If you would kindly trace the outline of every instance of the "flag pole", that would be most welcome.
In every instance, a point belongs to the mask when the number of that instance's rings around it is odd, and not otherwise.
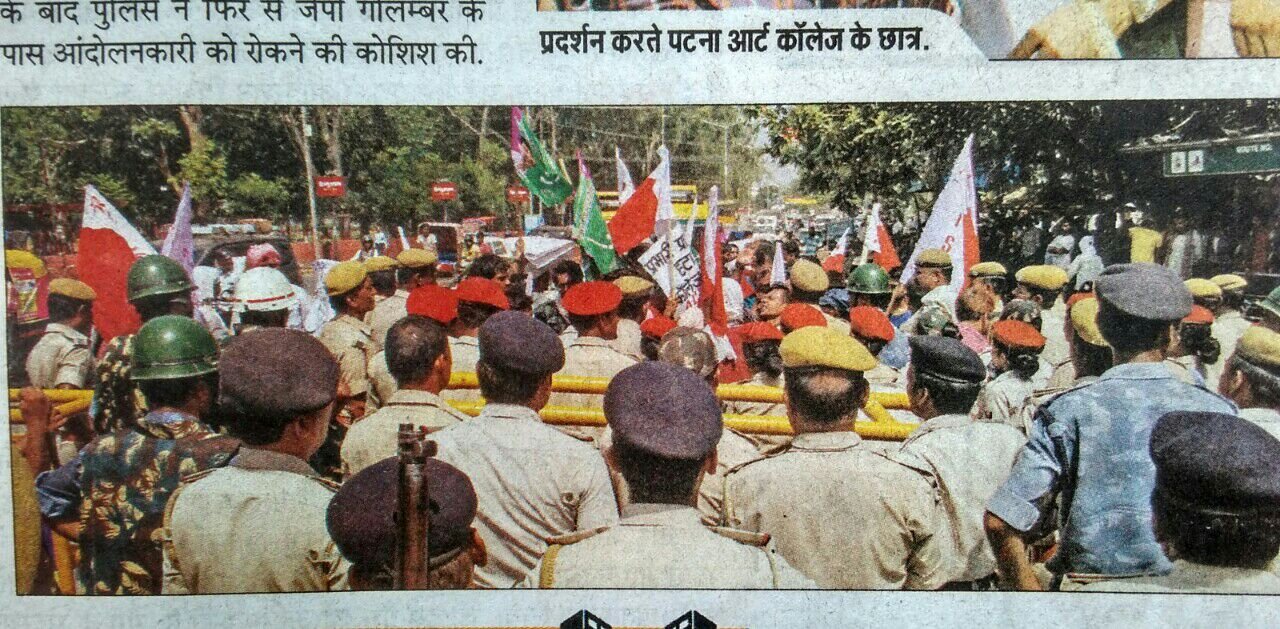
[[[312,133],[309,122],[307,106],[300,106],[303,140],[303,153],[304,163],[307,180],[307,196],[309,208],[311,237],[313,246],[313,253],[316,259],[321,259],[320,244],[318,232],[317,205],[315,195],[315,175],[309,142]]]

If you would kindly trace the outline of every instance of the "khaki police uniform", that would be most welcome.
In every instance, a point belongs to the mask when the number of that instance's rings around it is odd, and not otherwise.
[[[855,431],[796,434],[788,450],[741,466],[725,476],[725,525],[772,535],[780,555],[823,589],[934,589],[947,581],[943,522],[935,491],[924,472],[907,467],[867,448]]]
[[[172,494],[164,517],[164,593],[216,594],[223,593],[333,591],[348,589],[347,576],[349,565],[337,550],[326,529],[326,509],[338,486],[319,477],[306,462],[291,456],[243,445],[228,466],[192,476]]]
[[[629,319],[619,319],[617,326],[617,337],[610,343],[616,350],[639,361],[644,360],[641,344],[642,336],[639,323]],[[569,338],[567,342],[571,343],[573,339]]]
[[[453,373],[474,373],[479,359],[479,342],[476,336],[451,337],[449,339]],[[440,394],[444,399],[454,401],[474,401],[482,398],[478,389],[447,389]]]
[[[831,328],[844,335],[851,335],[851,325],[847,320],[831,316],[830,314],[823,312],[823,316],[827,323],[827,327]]]
[[[725,415],[773,416],[782,417],[787,417],[785,404],[779,403],[734,401],[723,402]],[[770,435],[752,434],[743,436],[761,452],[765,454],[776,452],[786,447],[793,438],[789,435]],[[769,386],[781,389],[784,385],[784,377],[781,373],[777,378],[772,378],[762,372],[758,372],[752,375],[751,379],[738,384]]]
[[[768,545],[769,535],[709,527],[700,522],[698,511],[688,506],[665,504],[634,504],[624,507],[621,523],[598,533],[590,532],[550,539],[547,553],[518,586],[526,588],[591,588],[780,589],[815,588],[815,584],[794,569]]]
[[[1248,408],[1244,409],[1240,409],[1240,417],[1244,418],[1261,427],[1272,435],[1280,439],[1280,411],[1274,409],[1262,408]]]
[[[614,341],[596,337],[578,336],[565,345],[565,366],[556,375],[611,378],[624,369],[640,362],[635,357],[622,353],[613,345]],[[601,409],[603,396],[596,394],[568,393],[552,393],[548,406]],[[579,427],[567,426],[559,429],[578,438],[589,438],[599,441],[603,429],[594,427]]]
[[[1217,316],[1211,326],[1211,336],[1218,341],[1221,349],[1218,362],[1206,365],[1205,379],[1209,388],[1216,390],[1227,360],[1232,356],[1242,336],[1252,323],[1245,318],[1239,310],[1231,309],[1224,312]]]
[[[618,521],[617,504],[602,456],[591,444],[569,437],[542,422],[535,411],[523,406],[488,404],[477,418],[452,425],[432,435],[439,445],[438,458],[464,472],[471,480],[479,500],[476,528],[488,551],[487,565],[476,567],[475,585],[488,588],[507,588],[526,576],[546,550],[546,538],[610,526]]]
[[[368,413],[382,407],[398,389],[398,385],[389,370],[386,360],[385,350],[381,350],[371,357],[367,366],[367,375],[369,386],[366,408]]]
[[[399,288],[393,295],[380,299],[367,317],[373,338],[380,347],[385,346],[385,338],[388,331],[393,325],[408,314],[407,307],[408,291]]]
[[[875,367],[864,374],[864,376],[870,385],[879,390],[889,389],[902,391],[905,387],[905,380],[903,371],[882,363],[878,363]]]
[[[1035,378],[1028,380],[1022,378],[1015,372],[1011,370],[1000,374],[983,386],[971,412],[971,417],[977,421],[999,423],[1022,429],[1021,409],[1038,389]],[[1039,373],[1044,372],[1043,366]]]
[[[381,344],[373,339],[370,327],[364,322],[349,315],[341,315],[323,326],[318,336],[321,341],[339,363],[342,378],[347,384],[353,396],[369,392],[368,365],[373,355],[381,350]]]
[[[1094,581],[1075,588],[1069,588],[1065,581],[1062,589],[1076,589],[1084,591],[1127,593],[1188,593],[1211,594],[1280,594],[1280,576],[1263,570],[1245,568],[1212,566],[1175,559],[1172,572],[1162,576],[1147,576]]]
[[[946,531],[938,536],[948,548],[943,553],[949,566],[947,573],[949,581],[974,581],[992,576],[998,564],[986,536],[983,519],[987,501],[1005,479],[1026,439],[1022,432],[1003,425],[975,422],[965,415],[942,415],[925,421],[890,457],[914,468],[930,470],[940,493]]]
[[[341,448],[343,478],[347,478],[365,468],[385,458],[395,456],[397,452],[397,435],[400,424],[412,424],[432,432],[469,419],[466,415],[456,410],[440,397],[428,391],[407,389],[396,391],[379,410],[349,427]]]
[[[1055,367],[1070,362],[1069,345],[1065,332],[1065,327],[1067,319],[1067,310],[1065,302],[1059,297],[1050,308],[1042,309],[1041,314],[1042,323],[1040,330],[1045,339],[1044,348],[1040,356],[1051,365]]]
[[[51,323],[47,325],[45,333],[34,346],[26,359],[26,370],[31,386],[43,389],[51,389],[63,384],[71,385],[72,388],[81,389],[88,387],[93,373],[95,363],[90,349],[90,341],[87,336],[69,326],[59,323]]]

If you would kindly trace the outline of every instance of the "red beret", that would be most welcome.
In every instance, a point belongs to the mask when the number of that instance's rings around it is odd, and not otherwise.
[[[434,284],[419,286],[411,291],[407,299],[406,307],[408,314],[424,316],[438,322],[443,325],[449,325],[457,316],[457,298],[452,291]]]
[[[821,311],[812,305],[800,303],[792,303],[784,307],[780,316],[779,323],[784,330],[794,331],[808,326],[826,327],[826,320]]]
[[[1025,322],[1011,319],[996,322],[992,327],[992,338],[998,343],[1008,348],[1017,348],[1038,350],[1044,347],[1045,339],[1041,333],[1033,326]]]
[[[829,255],[822,263],[822,270],[829,272],[843,272],[846,256],[842,254],[836,254],[834,255]]]
[[[780,341],[784,338],[782,332],[775,326],[765,322],[750,322],[735,327],[731,330],[737,333],[741,339],[741,342],[745,344],[766,341]]]
[[[1212,324],[1215,319],[1213,313],[1208,309],[1199,305],[1193,305],[1191,313],[1181,321],[1184,323],[1201,324]]]
[[[678,326],[677,322],[669,317],[660,314],[643,321],[640,325],[640,330],[642,335],[647,337],[661,339],[668,332]]]
[[[590,316],[604,314],[615,310],[621,302],[622,296],[621,290],[612,282],[596,281],[578,283],[564,292],[561,302],[564,308],[571,314],[579,316]]]
[[[469,277],[460,281],[454,290],[455,296],[459,302],[468,302],[492,306],[500,310],[509,310],[509,301],[505,294],[503,284],[494,280],[478,277]]]
[[[864,340],[878,340],[886,342],[892,341],[895,336],[895,330],[891,322],[885,313],[878,309],[870,306],[859,306],[850,310],[851,333]]]
[[[1066,305],[1068,310],[1077,303],[1085,299],[1096,298],[1096,294],[1093,292],[1076,292],[1067,300]]]

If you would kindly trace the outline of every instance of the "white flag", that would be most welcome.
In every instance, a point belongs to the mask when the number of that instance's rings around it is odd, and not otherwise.
[[[714,286],[718,286],[721,274],[717,266],[719,244],[718,240],[719,226],[718,186],[712,186],[708,199],[708,212],[704,227],[703,244],[703,253],[704,271],[707,276]]]
[[[618,200],[619,204],[626,202],[636,190],[628,168],[622,158],[620,148],[615,146],[615,153],[617,173],[617,178]]]
[[[848,241],[852,227],[852,223],[843,233],[836,245],[829,255],[847,255]]]
[[[672,203],[670,165],[670,156],[667,148],[664,144],[659,149],[660,164],[651,176],[655,177],[654,188],[654,193],[657,199],[657,208],[655,216],[655,233],[662,233],[669,229],[675,218],[674,209]]]
[[[917,258],[923,250],[933,248],[942,249],[950,254],[953,268],[951,285],[957,294],[962,290],[968,271],[967,259],[977,261],[977,199],[973,163],[973,148],[974,136],[970,135],[953,165],[947,183],[935,202],[933,209],[913,252],[906,264],[901,279],[903,283],[909,282],[915,274]]]
[[[786,268],[783,256],[783,248],[782,241],[778,240],[775,244],[775,249],[770,278],[770,285],[774,285],[785,284],[788,280]]]
[[[189,183],[184,182],[181,198],[175,213],[175,217],[163,242],[160,253],[180,263],[186,271],[190,274],[195,265],[192,227],[193,209]]]
[[[410,244],[405,232],[403,226],[397,226],[398,234],[402,244],[402,249],[406,250],[410,249]]]

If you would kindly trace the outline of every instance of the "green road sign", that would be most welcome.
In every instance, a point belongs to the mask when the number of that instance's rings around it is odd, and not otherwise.
[[[1236,143],[1211,145],[1194,148],[1184,147],[1163,152],[1163,175],[1169,177],[1266,173],[1280,171],[1280,140],[1271,139],[1265,140],[1254,139]]]

